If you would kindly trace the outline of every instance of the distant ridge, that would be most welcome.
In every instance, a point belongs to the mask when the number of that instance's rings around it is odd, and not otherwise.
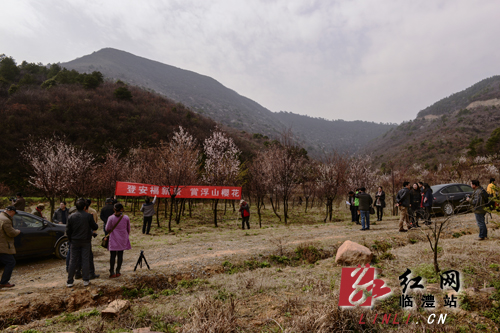
[[[333,122],[318,118],[312,118],[290,113],[274,113],[254,101],[239,94],[210,77],[134,55],[130,53],[110,48],[105,48],[98,51],[66,63],[62,63],[61,66],[83,72],[100,71],[106,78],[123,81],[130,84],[154,91],[184,105],[197,112],[223,124],[239,130],[251,133],[258,133],[273,137],[286,128],[293,127],[294,134],[299,137],[312,154],[320,154],[325,150],[336,149],[341,151],[353,153],[373,139],[381,135],[394,126],[365,122],[344,122],[339,126],[339,121]],[[317,126],[317,130],[312,130],[313,123]]]
[[[453,94],[420,111],[415,120],[403,123],[372,142],[362,149],[363,152],[373,154],[375,158],[375,163],[381,164],[390,160],[396,160],[404,164],[421,163],[437,170],[440,163],[452,161],[462,155],[472,156],[486,154],[485,144],[494,130],[500,127],[500,74],[483,80],[462,91]]]

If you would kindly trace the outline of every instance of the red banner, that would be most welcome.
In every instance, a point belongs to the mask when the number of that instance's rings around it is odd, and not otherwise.
[[[210,199],[220,199],[241,200],[241,187],[217,186],[179,186],[177,193],[176,198]],[[175,192],[175,187],[162,186],[138,183],[120,182],[116,182],[116,186],[115,195],[120,196],[156,196],[160,198],[168,198]]]

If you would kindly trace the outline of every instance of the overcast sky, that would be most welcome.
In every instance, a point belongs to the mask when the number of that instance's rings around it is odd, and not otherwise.
[[[234,0],[221,1],[213,0],[144,1],[112,0],[14,0],[3,2],[0,11],[0,52],[13,57],[19,63],[23,60],[46,63],[66,62],[106,47],[112,47],[167,64],[210,76],[239,93],[254,100],[272,111],[287,111],[330,119],[365,120],[380,122],[399,122],[415,118],[417,112],[444,97],[464,89],[485,78],[500,74],[500,0],[405,1],[401,0],[354,1]]]

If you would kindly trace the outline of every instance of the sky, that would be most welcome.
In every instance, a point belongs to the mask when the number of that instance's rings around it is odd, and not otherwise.
[[[273,111],[287,111],[321,118],[398,123],[415,118],[417,113],[440,99],[462,90],[485,78],[500,74],[500,18],[500,0],[441,0],[425,1],[397,0],[358,1],[302,0],[150,0],[146,1],[112,0],[15,0],[2,3],[0,14],[0,52],[12,57],[19,63],[23,61],[47,63],[66,62],[106,47],[116,48],[143,57],[212,77],[227,87]]]

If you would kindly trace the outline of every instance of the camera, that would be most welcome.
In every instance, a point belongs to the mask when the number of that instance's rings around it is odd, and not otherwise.
[[[13,201],[16,202],[17,200],[17,198],[15,197],[11,197],[10,196],[9,201]]]

